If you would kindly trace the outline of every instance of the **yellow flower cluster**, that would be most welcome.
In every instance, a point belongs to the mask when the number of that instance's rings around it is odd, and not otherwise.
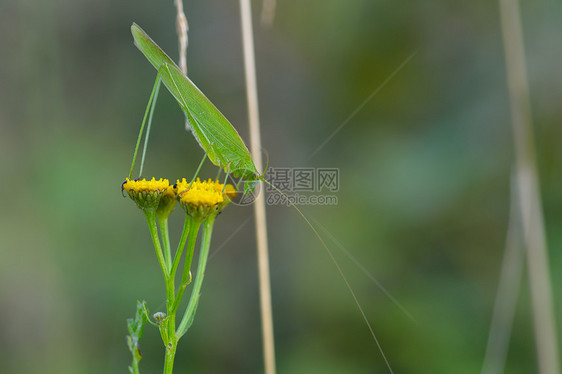
[[[154,178],[148,181],[146,179],[132,180],[127,178],[122,185],[122,190],[127,192],[130,198],[134,201],[140,209],[154,209],[158,207],[162,196],[169,188],[169,183],[168,179],[162,179],[157,180]]]
[[[209,179],[203,182],[199,178],[191,183],[184,178],[171,187],[167,178],[157,180],[154,178],[148,181],[146,179],[138,180],[130,180],[128,177],[122,185],[122,190],[126,191],[130,197],[134,200],[141,209],[152,208],[157,209],[157,214],[167,217],[173,209],[176,201],[179,200],[186,211],[192,216],[196,210],[199,215],[207,215],[214,211],[219,211],[230,202],[231,199],[237,196],[236,188],[229,184],[225,186],[219,182]]]
[[[161,179],[157,180],[153,177],[151,180],[147,181],[146,179],[138,180],[131,180],[127,177],[122,186],[123,190],[130,192],[162,192],[169,188],[169,183],[168,179]]]
[[[224,202],[223,188],[225,186],[217,181],[209,180],[201,182],[199,178],[191,184],[184,178],[182,181],[178,181],[176,185],[176,191],[182,203],[198,206],[212,206]]]
[[[175,186],[177,196],[183,208],[190,216],[203,218],[221,210],[227,205],[236,194],[235,188],[231,185],[225,185],[211,179],[202,181],[198,178],[191,183],[186,181],[186,179],[178,180]]]

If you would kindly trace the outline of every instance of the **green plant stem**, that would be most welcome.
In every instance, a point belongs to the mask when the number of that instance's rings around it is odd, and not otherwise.
[[[168,297],[167,304],[167,317],[162,323],[160,330],[165,347],[165,353],[164,374],[172,374],[177,345],[180,335],[176,334],[175,323],[177,310],[187,286],[191,282],[190,269],[199,229],[202,223],[201,221],[186,215],[184,226],[181,237],[168,278],[166,280],[166,285]],[[174,280],[178,265],[187,241],[187,250],[181,282],[176,296],[174,298],[174,292],[175,284]],[[207,229],[203,240],[207,243],[207,249],[206,253],[208,253],[208,244],[210,244],[210,231],[209,234],[209,239],[206,239],[207,233]],[[208,228],[206,223],[205,228]]]
[[[173,367],[175,356],[177,346],[178,338],[175,331],[175,311],[168,311],[170,312],[167,318],[162,322],[164,326],[161,326],[161,333],[163,337],[163,341],[165,346],[165,353],[164,374],[172,374]],[[165,330],[163,334],[163,329]]]
[[[195,314],[197,307],[205,271],[210,245],[213,227],[216,215],[211,215],[204,223],[203,236],[201,244],[198,268],[192,292],[189,303],[177,331],[177,335],[178,339],[183,336],[190,326]]]
[[[163,255],[159,237],[158,232],[156,221],[156,214],[154,209],[144,209],[143,211],[147,220],[148,225],[152,240],[155,248],[156,254],[166,281],[169,277],[169,275],[165,261]]]
[[[189,235],[190,230],[190,226],[192,221],[191,217],[186,214],[185,217],[184,227],[183,228],[180,241],[175,254],[170,274],[170,278],[175,279],[175,275],[186,243]]]
[[[173,371],[173,367],[175,356],[177,345],[177,340],[174,336],[174,340],[173,342],[169,342],[167,346],[166,345],[165,355],[164,374],[172,374]]]
[[[201,225],[201,221],[191,217],[192,221],[189,230],[189,235],[188,239],[186,256],[184,266],[181,282],[176,296],[170,311],[170,314],[175,314],[180,303],[184,293],[187,286],[191,280],[190,271],[191,263],[193,258],[193,254],[199,229]]]
[[[193,320],[196,311],[201,289],[210,246],[212,232],[216,215],[212,215],[204,221],[186,215],[184,226],[179,244],[172,263],[167,219],[159,219],[154,209],[145,209],[144,211],[157,256],[164,275],[167,295],[167,316],[160,324],[159,328],[165,348],[164,374],[172,374],[177,345],[179,340],[189,328]],[[176,314],[186,288],[191,281],[191,275],[190,270],[199,229],[202,224],[204,225],[197,273],[193,290],[187,307],[179,327],[176,332]],[[181,282],[176,296],[175,293],[175,275],[187,242],[187,250]],[[158,232],[158,226],[160,226],[160,234],[163,238],[164,253]]]
[[[165,259],[168,270],[172,269],[171,247],[170,243],[169,232],[168,218],[162,218],[157,214],[157,219],[160,230],[160,234],[162,238],[162,242],[165,256]]]

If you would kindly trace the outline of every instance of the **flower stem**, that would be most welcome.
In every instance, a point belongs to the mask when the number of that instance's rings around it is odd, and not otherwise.
[[[188,239],[186,256],[184,266],[181,282],[176,296],[173,304],[171,308],[170,313],[175,314],[180,303],[184,293],[187,286],[191,280],[190,271],[191,264],[193,257],[194,249],[199,229],[201,225],[201,221],[191,217],[192,221],[189,230],[189,235]]]
[[[166,347],[165,354],[164,374],[172,374],[175,356],[177,345],[177,339],[174,339],[174,341],[169,343]]]
[[[193,320],[197,307],[205,271],[209,251],[212,232],[216,215],[212,215],[204,221],[203,236],[201,243],[200,254],[197,273],[190,300],[179,327],[176,334],[179,340],[183,336],[190,326]]]
[[[157,219],[160,230],[160,234],[162,238],[162,242],[165,256],[165,259],[168,270],[172,268],[171,248],[169,234],[168,218],[162,218],[157,214]]]
[[[185,245],[187,241],[190,230],[190,227],[192,220],[190,216],[186,215],[184,225],[181,236],[180,242],[175,253],[170,275],[171,278],[174,279]]]
[[[148,225],[152,240],[155,248],[156,254],[162,270],[162,272],[166,280],[167,280],[169,276],[166,264],[163,255],[157,228],[156,221],[156,214],[154,209],[144,209],[143,211],[147,220]]]

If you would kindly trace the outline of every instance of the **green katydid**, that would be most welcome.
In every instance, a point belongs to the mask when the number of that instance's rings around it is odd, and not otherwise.
[[[224,169],[226,173],[231,173],[235,176],[254,181],[261,178],[253,162],[250,152],[236,130],[222,114],[176,65],[173,61],[137,24],[132,24],[131,29],[135,43],[138,48],[158,71],[157,81],[155,85],[155,91],[161,80],[179,104],[185,115],[194,136],[209,158],[214,164]]]
[[[306,222],[327,252],[347,286],[384,359],[391,373],[392,370],[368,320],[351,286],[331,251],[314,226],[295,204],[291,202],[285,194],[274,185],[262,177],[257,170],[252,159],[250,152],[234,127],[197,87],[177,66],[173,61],[136,23],[130,27],[137,47],[157,70],[158,74],[146,111],[137,146],[138,150],[145,122],[150,113],[149,124],[151,119],[160,80],[177,101],[185,115],[194,136],[205,152],[204,161],[207,156],[217,166],[223,169],[227,173],[245,180],[245,192],[249,191],[260,181],[265,182],[281,194]],[[136,156],[136,149],[131,170],[131,178]],[[378,287],[388,294],[382,286],[376,282]],[[394,298],[390,297],[393,302],[402,308]]]

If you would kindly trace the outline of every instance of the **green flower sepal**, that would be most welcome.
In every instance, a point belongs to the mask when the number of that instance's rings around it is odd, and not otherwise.
[[[161,196],[156,212],[157,216],[159,220],[166,220],[174,209],[176,205],[177,201],[177,197],[173,186],[168,186],[165,191]]]

